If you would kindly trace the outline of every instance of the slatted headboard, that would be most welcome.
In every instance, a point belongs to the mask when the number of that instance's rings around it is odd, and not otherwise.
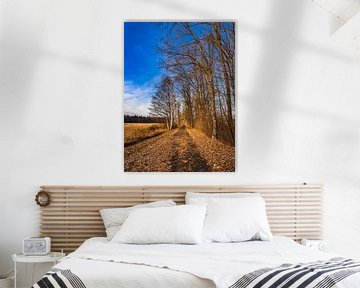
[[[260,192],[266,202],[267,212],[271,229],[274,235],[282,235],[290,237],[296,241],[306,238],[311,239],[321,239],[323,218],[322,205],[322,187],[318,185],[302,185],[240,186],[224,186],[220,187],[210,186],[145,186],[141,187],[129,186],[42,186],[41,188],[51,195],[51,205],[41,209],[41,236],[48,236],[52,238],[52,251],[58,251],[62,249],[66,252],[74,251],[87,238],[98,236],[105,236],[105,229],[98,209],[114,207],[126,207],[138,204],[167,199],[172,199],[179,204],[183,204],[186,191],[197,192]]]

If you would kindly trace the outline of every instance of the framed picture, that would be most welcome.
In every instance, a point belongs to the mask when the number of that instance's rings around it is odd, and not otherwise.
[[[124,172],[235,172],[235,113],[235,22],[226,22],[124,22]]]

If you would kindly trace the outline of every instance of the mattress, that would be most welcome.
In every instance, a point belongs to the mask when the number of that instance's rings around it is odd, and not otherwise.
[[[147,288],[180,287],[209,288],[216,287],[220,288],[239,287],[279,287],[277,286],[255,286],[237,285],[241,279],[247,279],[257,271],[272,273],[272,268],[280,266],[283,274],[279,273],[276,278],[271,279],[272,283],[279,281],[281,275],[288,275],[292,264],[305,263],[311,263],[311,266],[294,266],[294,275],[298,275],[299,271],[314,271],[307,267],[318,267],[325,264],[334,267],[333,259],[339,259],[337,255],[316,251],[301,245],[285,237],[274,237],[273,241],[251,241],[239,243],[206,243],[198,245],[181,245],[169,244],[147,245],[113,244],[109,242],[104,238],[92,238],[86,241],[77,250],[66,257],[53,268],[58,271],[71,271],[82,282],[84,286],[65,286],[69,287],[119,287],[123,288],[134,287]],[[318,287],[344,287],[355,288],[360,287],[360,275],[359,270],[360,264],[348,259],[346,260],[335,260],[343,263],[352,263],[347,270],[351,272],[332,285]],[[290,287],[316,287],[313,285],[295,286]],[[305,279],[305,276],[298,281]]]
[[[80,256],[76,253],[89,253],[91,251],[100,252],[100,255],[105,255],[105,246],[107,251],[118,251],[120,246],[126,246],[134,248],[139,248],[143,246],[148,248],[153,247],[160,248],[172,245],[131,245],[111,244],[106,237],[95,237],[87,240],[78,248],[76,252],[63,259],[55,268],[64,270],[69,269],[81,278],[86,287],[94,287],[149,288],[186,288],[190,287],[199,288],[215,288],[215,284],[210,279],[203,279],[189,273],[147,265],[132,264],[102,260],[93,260],[92,257]],[[184,245],[173,245],[178,247]]]

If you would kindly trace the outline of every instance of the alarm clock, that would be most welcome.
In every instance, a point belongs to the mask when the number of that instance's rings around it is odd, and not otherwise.
[[[49,253],[51,248],[51,238],[49,237],[39,238],[41,237],[31,237],[23,240],[23,247],[22,251],[24,255],[45,255]]]

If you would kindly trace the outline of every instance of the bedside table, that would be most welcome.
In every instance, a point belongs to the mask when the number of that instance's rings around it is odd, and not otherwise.
[[[14,281],[14,288],[18,287],[17,286],[17,263],[32,263],[36,266],[36,263],[44,263],[48,262],[51,263],[51,261],[54,265],[58,263],[58,261],[64,257],[65,257],[65,253],[55,252],[50,252],[49,254],[43,255],[30,256],[21,254],[16,254],[12,255],[12,258],[14,262],[14,268],[15,272]],[[31,280],[31,285],[33,285],[34,267],[33,265]]]
[[[323,252],[327,252],[328,250],[328,242],[325,240],[317,240],[303,239],[301,242],[301,244],[305,246],[314,250],[317,250]]]

